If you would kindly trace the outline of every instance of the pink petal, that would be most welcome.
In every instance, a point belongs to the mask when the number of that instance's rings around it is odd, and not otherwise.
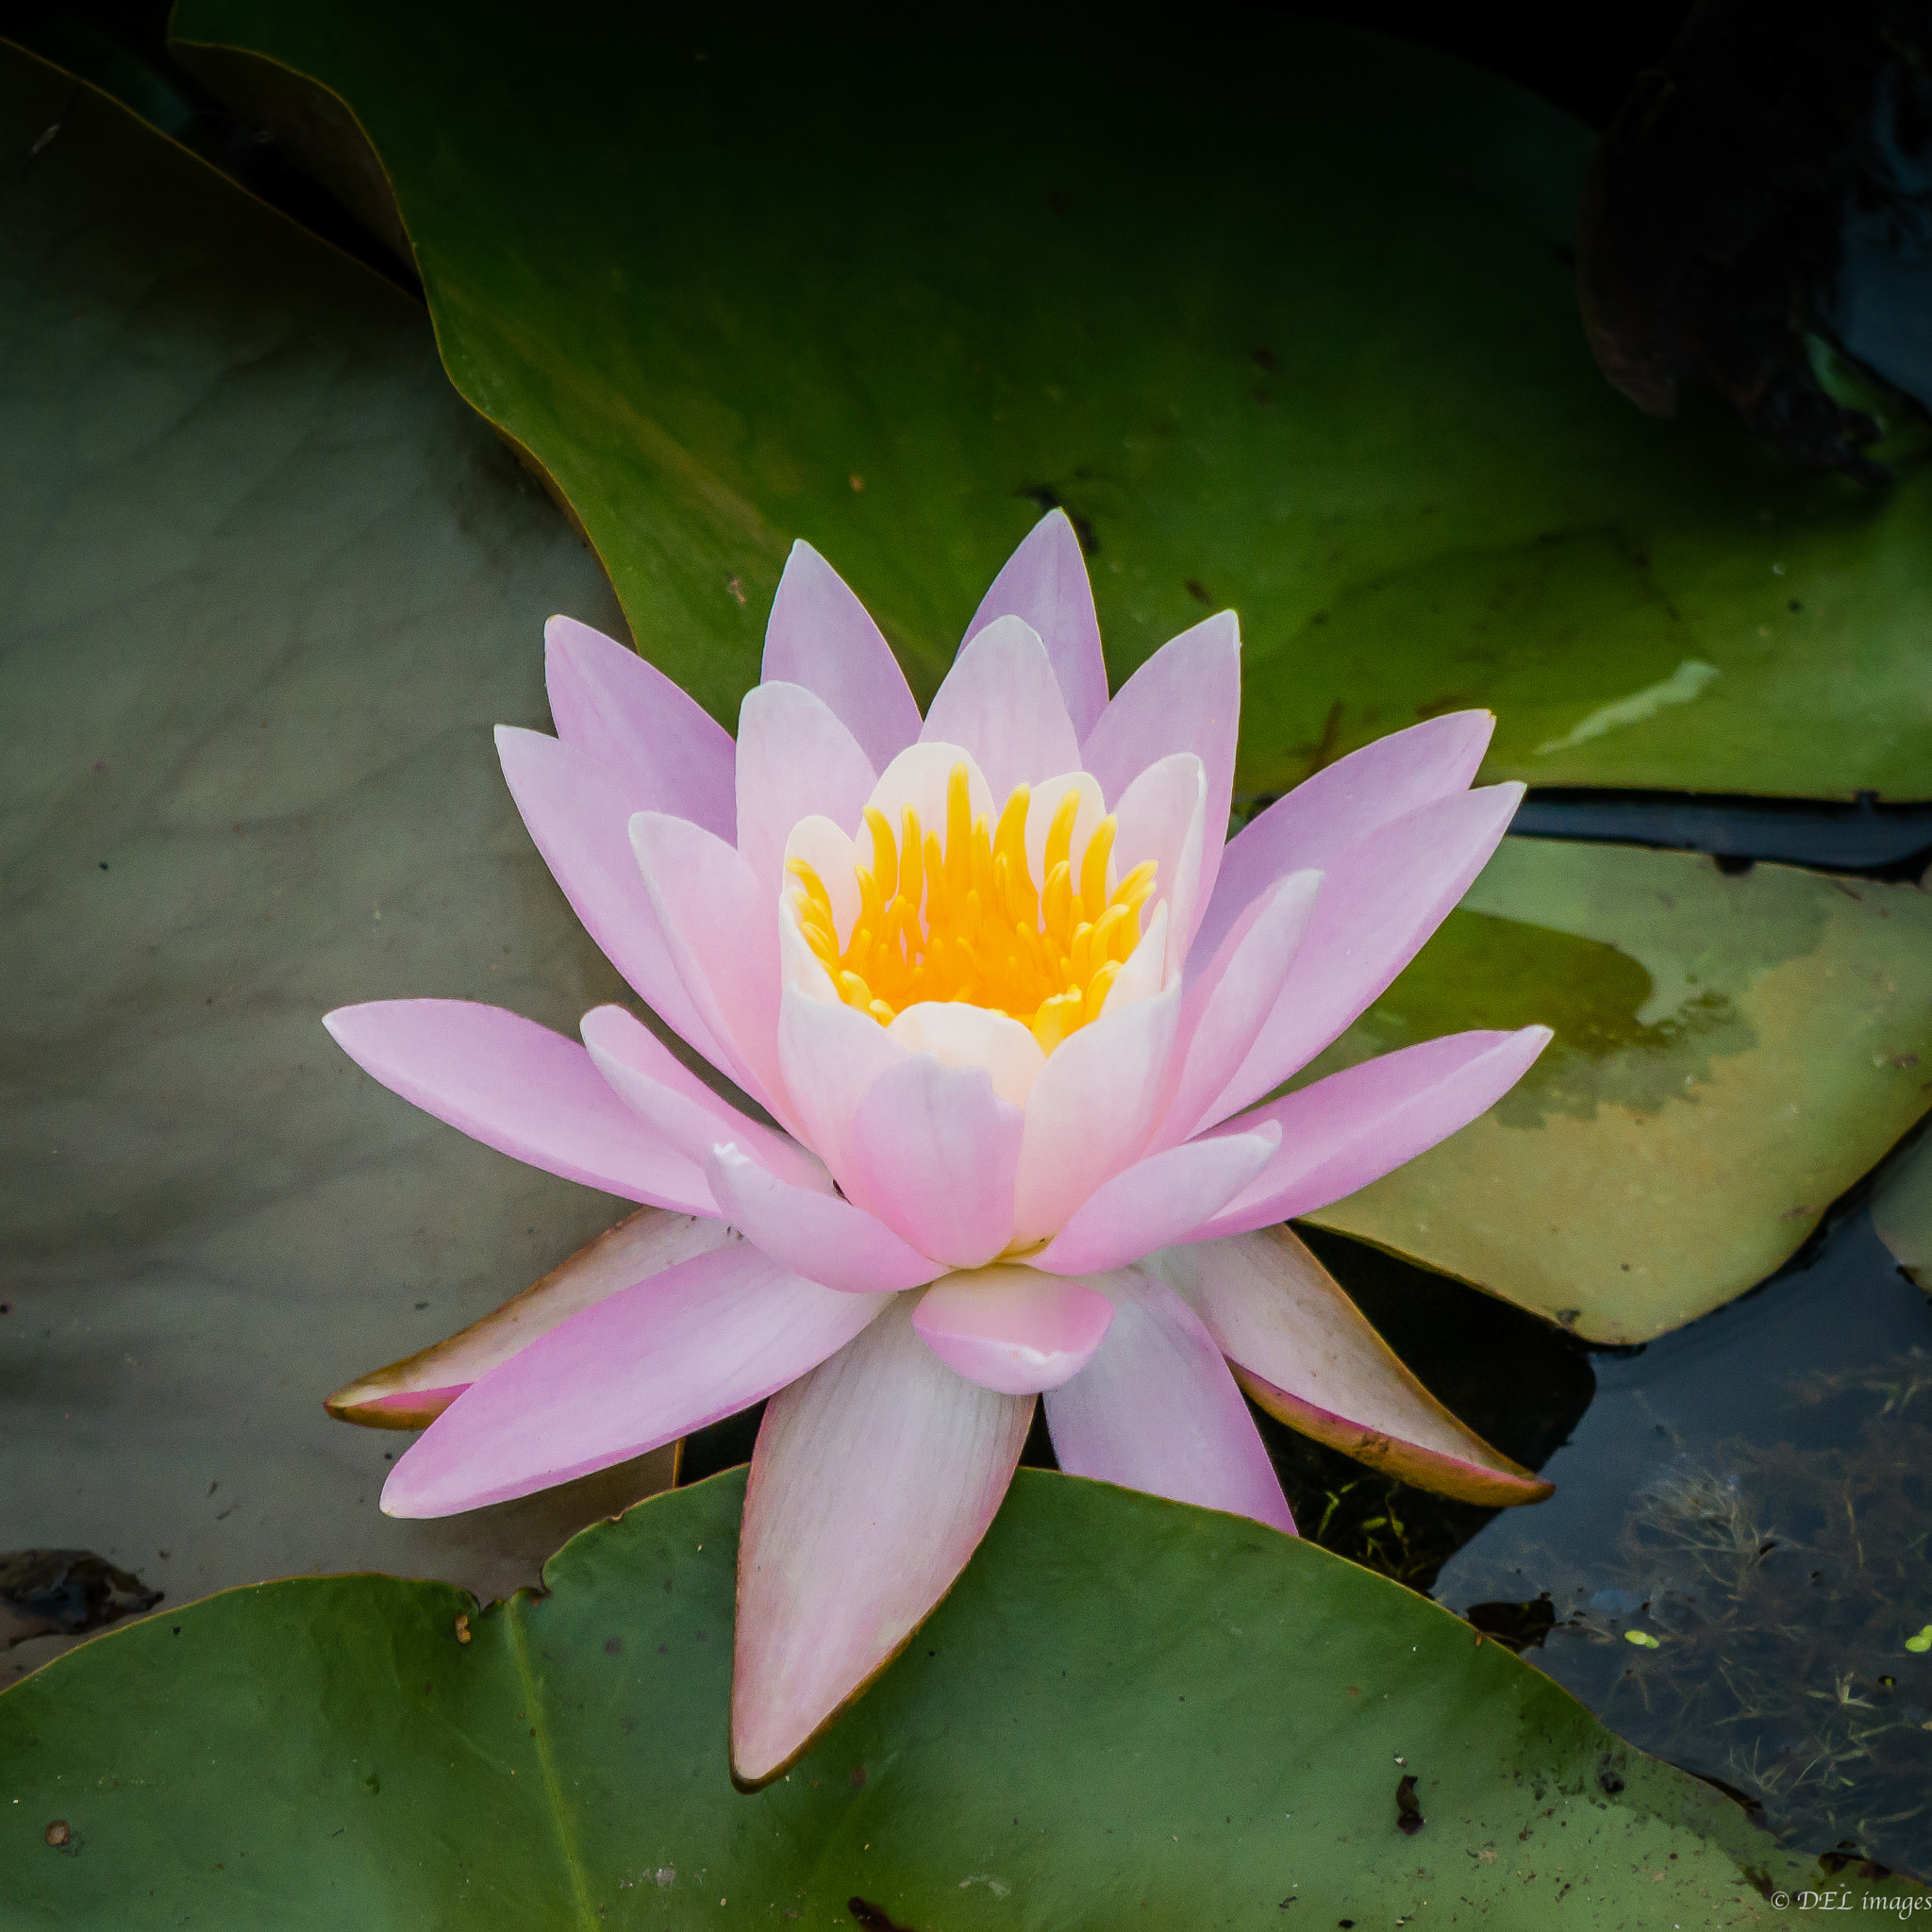
[[[1001,617],[1017,616],[1041,638],[1075,733],[1084,738],[1094,726],[1108,706],[1108,679],[1091,590],[1078,539],[1065,512],[1057,508],[1038,523],[999,573],[965,632],[969,640]],[[1079,761],[1074,759],[1048,769],[1062,770]]]
[[[596,1069],[618,1094],[668,1144],[702,1169],[717,1141],[729,1141],[775,1174],[798,1185],[823,1189],[826,1177],[823,1163],[794,1141],[751,1119],[711,1090],[679,1061],[640,1021],[623,1008],[608,1005],[585,1014],[579,1028]]]
[[[1222,1135],[1174,1147],[1136,1163],[1102,1185],[1042,1252],[1028,1257],[1031,1266],[1061,1275],[1090,1274],[1128,1265],[1191,1234],[1251,1184],[1280,1146],[1280,1128],[1264,1122],[1254,1133]]]
[[[1200,889],[1208,828],[1206,778],[1200,759],[1192,752],[1170,755],[1139,774],[1114,807],[1119,827],[1114,856],[1117,875],[1150,858],[1157,864],[1155,904],[1167,906],[1169,915],[1165,972],[1177,973],[1188,953],[1202,908]]]
[[[924,1292],[912,1318],[919,1338],[954,1372],[985,1388],[1008,1394],[1028,1395],[1057,1387],[1080,1371],[1099,1347],[1113,1316],[1113,1303],[1082,1283],[1039,1273],[1027,1266],[1006,1265],[947,1274]]]
[[[1551,1494],[1553,1487],[1494,1450],[1441,1406],[1406,1368],[1331,1276],[1289,1229],[1278,1229],[1174,1250],[1162,1257],[1161,1272],[1189,1302],[1253,1399],[1277,1419],[1392,1475],[1464,1501],[1491,1505],[1533,1502]]]
[[[1277,1122],[1284,1135],[1279,1152],[1252,1184],[1198,1230],[1202,1239],[1240,1233],[1308,1213],[1348,1195],[1428,1149],[1483,1113],[1513,1087],[1553,1037],[1547,1027],[1531,1026],[1513,1033],[1473,1031],[1440,1038],[1359,1063],[1238,1117],[1221,1132],[1250,1132],[1264,1119]]]
[[[892,650],[860,602],[816,550],[801,540],[792,544],[768,623],[761,676],[766,680],[789,682],[815,692],[845,724],[874,767],[882,770],[899,751],[917,740],[921,723],[917,705]]]
[[[730,735],[675,683],[634,651],[572,618],[557,616],[545,627],[546,683],[552,714],[559,739],[617,773],[634,809],[660,810],[691,820],[729,841],[735,835],[734,748]]]
[[[1318,772],[1254,818],[1227,845],[1210,908],[1202,926],[1201,943],[1214,949],[1242,908],[1270,881],[1294,870],[1328,870],[1341,855],[1374,830],[1431,802],[1465,791],[1474,779],[1494,727],[1494,717],[1485,710],[1447,714],[1377,740]]]
[[[1000,1099],[986,1070],[946,1066],[932,1053],[906,1054],[873,1081],[860,1096],[843,1141],[841,1183],[852,1201],[867,1209],[920,1252],[955,1268],[976,1268],[1002,1253],[1013,1237],[1015,1186],[1025,1117],[1021,1108]]]
[[[1307,929],[1273,1009],[1238,1072],[1208,1111],[1208,1119],[1222,1120],[1281,1084],[1330,1043],[1386,990],[1474,882],[1506,831],[1524,788],[1514,783],[1447,796],[1381,827],[1336,858],[1326,872]]]
[[[1199,889],[1204,908],[1213,893],[1229,821],[1241,699],[1240,630],[1234,612],[1219,613],[1171,640],[1135,672],[1085,739],[1082,760],[1099,780],[1108,800],[1117,801],[1140,774],[1172,753],[1189,751],[1200,758],[1206,778],[1205,838]]]
[[[800,1120],[801,1135],[837,1176],[848,1172],[847,1137],[861,1093],[906,1055],[875,1020],[833,998],[822,999],[795,986],[788,986],[781,996],[778,1049],[782,1076]]]
[[[990,784],[995,811],[1014,788],[1079,767],[1078,743],[1046,652],[1038,635],[1018,618],[1005,616],[974,634],[962,647],[933,702],[921,733],[921,743],[943,742],[968,751]]]
[[[1311,872],[1289,874],[1259,892],[1230,928],[1214,961],[1186,983],[1175,1058],[1180,1064],[1174,1092],[1153,1142],[1158,1146],[1175,1145],[1200,1128],[1208,1108],[1243,1062],[1274,1006],[1310,920],[1323,874]]]
[[[831,1289],[851,1293],[873,1293],[923,1286],[946,1271],[943,1264],[920,1254],[872,1215],[833,1193],[794,1186],[769,1173],[733,1146],[722,1145],[715,1149],[706,1170],[712,1192],[726,1219],[771,1258]]]
[[[489,1006],[458,1000],[425,999],[377,1002],[336,1009],[323,1019],[332,1037],[364,1071],[407,1100],[491,1147],[553,1174],[620,1196],[685,1212],[709,1214],[714,1210],[702,1171],[636,1117],[598,1074],[584,1048],[526,1019]]]
[[[584,753],[545,735],[513,727],[497,727],[496,742],[505,777],[534,842],[583,926],[637,992],[660,1017],[716,1066],[724,1066],[724,1050],[700,1020],[673,962],[632,852],[627,825],[641,803],[620,774]]]
[[[1179,980],[1150,997],[1121,1007],[1111,999],[1097,1020],[1075,1031],[1048,1056],[1028,1094],[1016,1200],[1016,1240],[1028,1242],[1056,1235],[1098,1187],[1139,1157],[1151,1132],[1163,1093],[1179,1008]]]
[[[691,1004],[723,1053],[722,1069],[783,1122],[789,1114],[778,1073],[775,1039],[779,994],[776,893],[764,891],[742,857],[714,836],[684,821],[655,813],[638,813],[629,823],[629,839],[667,949]]]
[[[1292,1519],[1258,1432],[1218,1347],[1192,1311],[1163,1283],[1130,1268],[1098,1281],[1115,1303],[1115,1317],[1094,1359],[1075,1377],[1046,1394],[1046,1415],[1058,1460],[1064,1472],[1244,1516],[1293,1534]]]
[[[840,1295],[791,1274],[739,1241],[674,1266],[586,1308],[523,1349],[459,1396],[393,1468],[381,1498],[386,1512],[409,1518],[445,1515],[531,1493],[628,1459],[760,1401],[839,1351],[884,1309],[890,1298]]]
[[[784,872],[788,838],[800,821],[816,814],[851,832],[858,828],[875,782],[874,771],[854,737],[820,697],[797,684],[767,681],[747,693],[741,709],[737,772],[738,848],[760,884],[774,895],[791,885]]]
[[[995,1393],[953,1374],[918,1341],[902,1303],[837,1356],[774,1400],[762,1423],[752,1464],[741,1535],[731,1705],[731,1756],[734,1779],[755,1788],[780,1775],[900,1650],[959,1574],[999,1508],[1030,1425],[1034,1398]]]
[[[468,1387],[571,1317],[685,1260],[738,1241],[721,1222],[645,1208],[636,1211],[496,1309],[448,1339],[348,1384],[325,1399],[325,1407],[339,1419],[372,1426],[420,1429],[434,1420]]]

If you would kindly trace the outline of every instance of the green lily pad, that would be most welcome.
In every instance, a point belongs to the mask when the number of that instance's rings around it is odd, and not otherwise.
[[[1874,1229],[1898,1263],[1922,1286],[1932,1287],[1932,1140],[1920,1140],[1882,1178],[1873,1193],[1871,1208]]]
[[[618,623],[597,566],[542,494],[447,386],[421,308],[58,69],[0,45],[0,711],[8,731],[0,869],[4,961],[0,1343],[8,1360],[0,1551],[88,1550],[175,1602],[261,1575],[363,1566],[449,1574],[492,1592],[515,1588],[573,1528],[645,1492],[653,1474],[629,1468],[591,1490],[442,1524],[401,1524],[376,1510],[387,1441],[330,1422],[321,1398],[372,1360],[422,1346],[507,1298],[623,1211],[616,1204],[480,1149],[371,1086],[325,1040],[319,1014],[359,996],[448,991],[498,1000],[562,1026],[620,989],[551,883],[494,772],[490,725],[542,723],[541,621],[558,608]],[[26,1669],[61,1639],[0,1650],[0,1674]]]
[[[1510,839],[1410,968],[1305,1077],[1457,1027],[1550,1024],[1557,1038],[1522,1083],[1489,1115],[1424,1156],[1312,1219],[1463,1277],[1603,1342],[1640,1342],[1707,1311],[1759,1281],[1798,1249],[1829,1207],[1932,1106],[1932,894],[1915,886],[1835,878],[1769,864],[1728,875],[1707,858],[1608,846]]]
[[[1591,135],[1507,83],[1426,52],[1312,22],[999,13],[954,34],[797,12],[674,24],[654,8],[594,8],[530,24],[508,3],[290,8],[268,0],[179,0],[175,49],[388,226],[362,133],[387,171],[458,388],[554,477],[603,557],[642,649],[727,720],[756,672],[765,612],[791,539],[807,536],[850,577],[927,694],[995,569],[1044,504],[1063,501],[1085,533],[1115,679],[1210,606],[1239,608],[1248,646],[1241,784],[1274,791],[1365,740],[1444,708],[1488,704],[1502,719],[1489,771],[1539,782],[1844,796],[1932,794],[1932,702],[1922,657],[1932,610],[1932,467],[1883,492],[1781,468],[1712,405],[1667,425],[1643,418],[1595,372],[1575,312],[1569,245]],[[304,105],[298,75],[338,97]]]
[[[579,1537],[545,1568],[550,1596],[521,1595],[486,1612],[450,1587],[368,1576],[290,1581],[235,1592],[98,1640],[0,1697],[0,1750],[17,1803],[0,1808],[0,1898],[35,1922],[137,1932],[193,1911],[196,1925],[651,1927],[672,1924],[1108,1927],[1191,1924],[1280,1928],[1287,1901],[1297,1924],[1480,1923],[1522,1929],[1757,1924],[1772,1892],[1821,1883],[1818,1865],[1774,1848],[1727,1798],[1620,1743],[1548,1679],[1423,1598],[1312,1546],[1246,1522],[1050,1474],[1023,1471],[977,1557],[907,1652],[793,1773],[754,1797],[732,1790],[724,1750],[741,1472],[654,1500]]]

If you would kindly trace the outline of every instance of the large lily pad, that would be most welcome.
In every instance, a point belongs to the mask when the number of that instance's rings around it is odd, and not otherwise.
[[[0,1894],[21,1917],[69,1927],[212,1926],[545,1927],[816,1924],[979,1927],[1255,1926],[1470,1923],[1507,1928],[1771,1925],[1771,1894],[1820,1884],[1819,1866],[1773,1848],[1728,1799],[1619,1743],[1548,1679],[1404,1588],[1253,1523],[1024,1470],[977,1557],[907,1653],[793,1773],[753,1798],[732,1791],[724,1750],[740,1474],[656,1499],[573,1541],[545,1570],[550,1594],[485,1611],[450,1587],[363,1577],[292,1581],[233,1593],[98,1641],[0,1697],[0,1750],[17,1803],[0,1808]]]
[[[1802,1244],[1836,1197],[1870,1169],[1932,1102],[1932,896],[1919,887],[1835,878],[1767,864],[1736,875],[1697,856],[1510,839],[1417,960],[1307,1076],[1456,1027],[1550,1024],[1557,1040],[1499,1108],[1435,1150],[1313,1218],[1476,1283],[1604,1342],[1640,1342],[1708,1310],[1762,1279]]]
[[[368,1363],[428,1342],[519,1289],[619,1213],[621,1207],[473,1146],[371,1086],[328,1043],[317,1017],[335,1003],[380,993],[471,992],[564,1025],[617,986],[550,882],[491,767],[491,724],[541,722],[541,625],[558,607],[616,622],[598,570],[557,511],[447,387],[421,308],[66,75],[4,46],[0,55],[0,656],[7,780],[0,808],[0,1166],[5,1168],[0,1343],[8,1361],[0,1550],[90,1550],[175,1601],[260,1575],[359,1566],[423,1568],[502,1591],[526,1578],[570,1529],[644,1492],[653,1474],[631,1468],[586,1493],[441,1524],[399,1524],[375,1508],[388,1441],[330,1423],[322,1396]],[[0,1654],[8,1674],[46,1656],[52,1637]]]
[[[512,5],[180,0],[176,49],[367,207],[379,200],[359,126],[387,169],[457,386],[531,451],[584,522],[644,649],[727,719],[755,674],[764,613],[790,540],[804,534],[846,571],[928,692],[990,575],[1044,502],[1064,501],[1086,534],[1116,678],[1208,606],[1235,605],[1248,639],[1241,783],[1276,791],[1341,751],[1436,710],[1487,703],[1502,717],[1491,772],[1541,782],[1828,795],[1932,793],[1932,703],[1921,659],[1932,611],[1931,468],[1884,492],[1782,469],[1713,408],[1667,425],[1642,418],[1592,368],[1576,317],[1569,248],[1590,135],[1525,92],[1443,58],[1311,22],[1018,10],[974,14],[971,31],[791,11],[674,20],[658,9],[606,8],[545,16],[540,35]],[[340,98],[304,106],[297,75]]]

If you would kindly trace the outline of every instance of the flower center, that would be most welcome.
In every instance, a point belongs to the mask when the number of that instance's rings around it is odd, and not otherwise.
[[[849,942],[841,952],[830,894],[811,866],[794,858],[788,868],[803,888],[792,895],[804,936],[846,1003],[888,1025],[904,1008],[922,1002],[961,1002],[1002,1011],[1028,1026],[1044,1053],[1099,1015],[1114,980],[1141,937],[1140,909],[1154,891],[1156,863],[1144,860],[1110,890],[1107,882],[1117,821],[1109,815],[1095,828],[1076,864],[1071,846],[1081,793],[1069,789],[1055,810],[1043,846],[1043,882],[1036,889],[1025,846],[1030,788],[1017,786],[999,813],[996,828],[971,815],[967,767],[962,761],[948,775],[945,836],[922,827],[916,809],[907,806],[897,839],[880,810],[869,807],[864,817],[873,838],[874,868],[855,867],[861,902]]]

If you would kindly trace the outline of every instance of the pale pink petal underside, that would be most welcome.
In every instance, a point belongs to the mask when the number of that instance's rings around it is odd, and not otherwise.
[[[860,1095],[844,1137],[841,1179],[846,1193],[921,1252],[956,1268],[976,1268],[1000,1254],[1013,1238],[1015,1186],[1024,1125],[1023,1109],[998,1098],[991,1074],[982,1068],[946,1066],[930,1052],[906,1055],[885,1070]]]
[[[917,1334],[951,1370],[986,1388],[1008,1394],[1033,1394],[1057,1387],[1083,1369],[1097,1350],[1112,1319],[1113,1303],[1080,1281],[1040,1273],[1030,1266],[1008,1264],[947,1274],[924,1293],[912,1317]]]
[[[484,1004],[434,999],[376,1002],[333,1010],[323,1021],[332,1037],[365,1072],[411,1103],[492,1148],[562,1177],[634,1200],[684,1212],[708,1214],[713,1208],[702,1171],[632,1113],[599,1075],[585,1048],[526,1019]]]
[[[1279,1124],[1283,1137],[1279,1152],[1248,1187],[1196,1232],[1204,1238],[1241,1233],[1315,1211],[1357,1191],[1444,1140],[1493,1106],[1522,1077],[1552,1037],[1548,1028],[1532,1026],[1512,1033],[1474,1031],[1443,1037],[1361,1062],[1234,1119],[1221,1132],[1243,1135],[1269,1119]]]
[[[762,1400],[840,1350],[886,1307],[888,1298],[841,1295],[795,1276],[740,1241],[667,1269],[587,1308],[522,1349],[458,1397],[395,1465],[382,1496],[386,1512],[408,1517],[441,1516],[522,1496],[639,1456]]]
[[[558,616],[545,626],[546,686],[558,738],[605,764],[625,780],[633,809],[661,810],[693,821],[729,841],[734,836],[734,748],[730,735],[676,684],[636,652],[571,618]]]
[[[715,1148],[706,1173],[723,1215],[764,1253],[808,1277],[837,1291],[858,1293],[889,1291],[924,1285],[945,1271],[944,1264],[921,1254],[872,1215],[830,1191],[821,1192],[784,1182],[730,1145]]]
[[[726,1058],[690,999],[666,944],[631,846],[628,825],[642,802],[625,779],[590,755],[543,734],[513,727],[497,727],[496,741],[505,778],[537,848],[588,933],[648,1006],[713,1064],[724,1068]]]
[[[774,894],[793,887],[785,874],[786,843],[798,822],[817,815],[851,833],[857,830],[875,782],[874,770],[854,736],[820,697],[798,684],[768,681],[748,692],[741,708],[737,773],[738,849],[760,883]]]
[[[792,544],[768,623],[761,676],[767,681],[788,681],[815,692],[845,724],[875,768],[882,770],[899,751],[918,738],[921,722],[917,705],[893,652],[862,604],[818,552],[801,540]]]
[[[1500,842],[1522,797],[1523,786],[1512,783],[1448,796],[1380,827],[1336,858],[1327,869],[1306,933],[1274,1006],[1238,1072],[1208,1109],[1208,1119],[1221,1120],[1280,1085],[1331,1042],[1384,991],[1465,893]]]
[[[1041,519],[1010,557],[983,599],[965,635],[969,639],[1001,616],[1019,616],[1042,639],[1069,715],[1077,734],[1083,738],[1093,728],[1108,705],[1108,680],[1091,589],[1078,538],[1065,511],[1056,508]]]
[[[1020,619],[1006,616],[973,636],[961,649],[934,699],[922,730],[920,741],[954,744],[970,753],[990,784],[995,811],[1014,788],[1078,769],[1078,741],[1041,639]]]
[[[1494,716],[1485,710],[1447,714],[1376,740],[1319,771],[1257,815],[1226,845],[1217,887],[1202,927],[1202,942],[1215,948],[1241,909],[1270,881],[1294,870],[1324,869],[1372,831],[1431,802],[1469,789],[1495,727]]]
[[[1124,1266],[1192,1232],[1248,1187],[1280,1146],[1280,1128],[1265,1121],[1254,1132],[1213,1137],[1174,1147],[1136,1163],[1099,1187],[1043,1251],[1028,1257],[1032,1266],[1061,1275],[1085,1275]]]
[[[1229,821],[1241,702],[1240,629],[1234,612],[1219,613],[1169,641],[1133,674],[1083,742],[1083,761],[1098,779],[1111,807],[1141,773],[1174,752],[1191,752],[1201,759],[1206,780],[1205,838],[1198,891],[1203,908],[1212,897]]]
[[[1190,1303],[1254,1400],[1279,1420],[1368,1464],[1411,1483],[1469,1502],[1495,1506],[1539,1501],[1554,1487],[1491,1447],[1437,1401],[1407,1369],[1327,1272],[1289,1229],[1278,1228],[1172,1251],[1161,1258],[1161,1271]]]
[[[773,1401],[761,1425],[753,1459],[741,1534],[731,1707],[731,1760],[735,1779],[754,1789],[779,1775],[893,1657],[956,1580],[999,1508],[1025,1439],[1036,1398],[997,1393],[953,1374],[918,1341],[904,1300],[845,1349]]]
[[[325,1407],[340,1420],[378,1427],[420,1429],[427,1425],[468,1387],[570,1317],[678,1263],[733,1242],[737,1239],[722,1222],[644,1208],[626,1218],[497,1308],[449,1338],[399,1361],[358,1378],[325,1399]]]
[[[1242,1515],[1293,1534],[1293,1522],[1259,1434],[1221,1352],[1191,1308],[1164,1283],[1131,1268],[1093,1281],[1115,1302],[1115,1318],[1093,1359],[1079,1374],[1046,1395],[1046,1414],[1058,1460],[1064,1471],[1184,1502]]]

